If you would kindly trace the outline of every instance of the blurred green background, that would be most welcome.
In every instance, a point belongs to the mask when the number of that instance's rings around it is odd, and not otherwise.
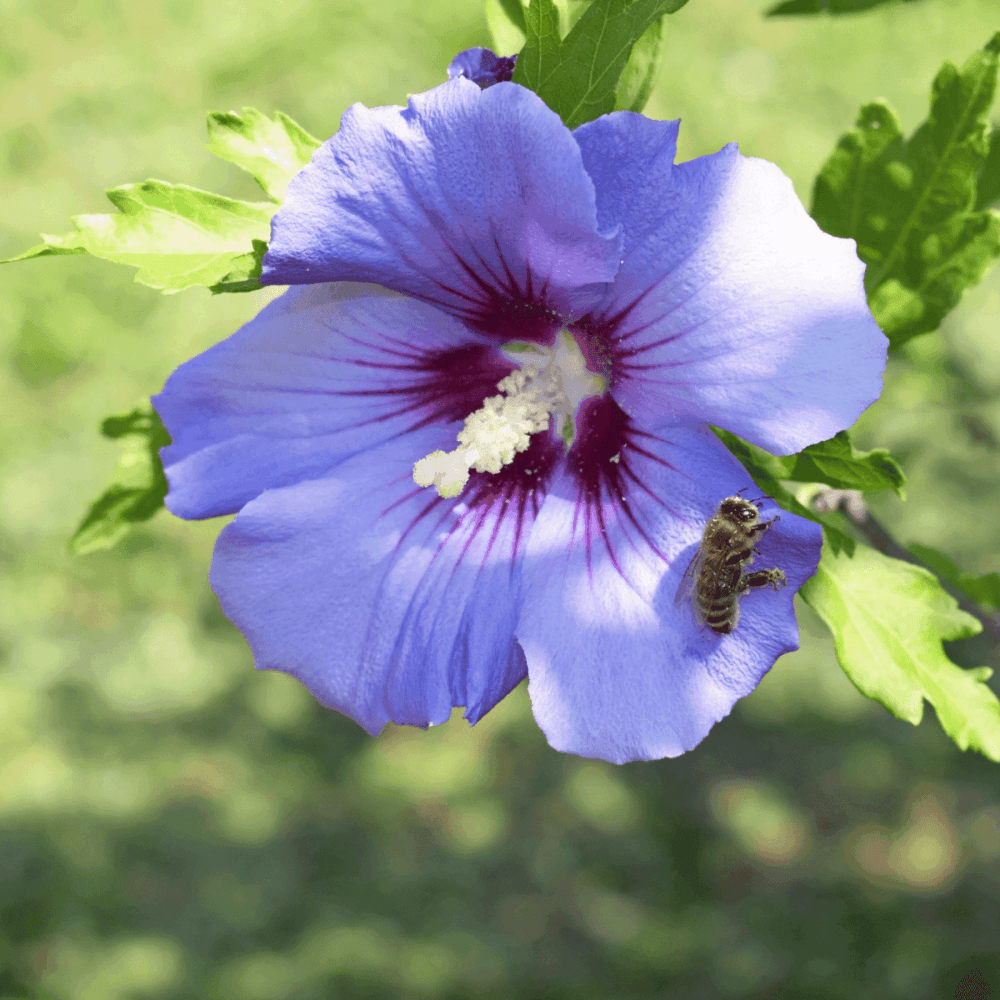
[[[236,329],[273,293],[212,297],[202,289],[166,297],[132,282],[132,271],[80,256],[0,268],[0,998],[238,1000],[534,998],[951,998],[961,977],[975,969],[1000,992],[1000,766],[954,749],[930,711],[915,729],[862,698],[839,671],[821,625],[800,605],[803,643],[696,750],[677,760],[613,767],[554,753],[534,725],[523,687],[473,730],[459,719],[432,731],[392,729],[373,741],[351,722],[317,707],[291,679],[254,672],[245,643],[221,613],[206,578],[217,522],[184,524],[163,513],[114,552],[70,560],[64,544],[114,468],[119,448],[96,434],[100,419],[154,393],[175,365]],[[287,112],[318,137],[330,136],[349,103],[391,104],[441,81],[455,52],[489,40],[477,0],[1,0],[0,5],[0,257],[34,246],[38,232],[68,232],[70,214],[110,211],[102,189],[150,176],[256,200],[253,181],[205,152],[204,112],[249,106]],[[865,100],[888,98],[910,131],[926,113],[930,80],[944,58],[962,61],[1000,28],[996,0],[925,0],[853,18],[764,20],[759,0],[695,0],[670,20],[666,55],[648,115],[683,118],[680,158],[702,155],[736,139],[744,152],[777,161],[808,204],[812,176]],[[914,342],[888,369],[886,397],[862,418],[860,444],[890,446],[910,474],[909,500],[874,504],[900,540],[938,546],[972,572],[997,569],[1000,412],[1000,277],[995,273],[963,300],[942,331]],[[950,650],[959,663],[997,663],[996,652],[974,641]]]

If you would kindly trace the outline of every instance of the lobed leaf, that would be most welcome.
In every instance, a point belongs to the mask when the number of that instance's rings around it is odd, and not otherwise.
[[[632,108],[649,93],[655,73],[659,40],[651,35],[640,48],[634,68],[620,91],[623,74],[637,44],[663,16],[681,8],[688,0],[593,0],[563,39],[559,34],[560,11],[554,0],[532,0],[525,13],[526,44],[519,54],[513,80],[536,91],[571,129],[619,107]]]
[[[155,179],[110,189],[106,195],[119,210],[117,215],[84,215],[73,217],[78,231],[61,237],[43,237],[46,243],[11,260],[60,254],[85,252],[110,261],[139,268],[135,281],[169,292],[175,292],[191,286],[223,286],[234,271],[250,271],[247,256],[256,254],[256,242],[266,242],[270,234],[270,220],[277,208],[275,204],[242,202],[183,185],[172,185]]]
[[[995,609],[1000,609],[1000,575],[992,573],[977,577],[964,571],[948,557],[934,549],[920,544],[909,545],[910,552],[942,578],[953,585],[979,604]]]
[[[904,2],[916,2],[916,0],[786,0],[767,10],[766,16],[802,15],[825,13],[833,15],[842,15],[860,13],[877,7]]]
[[[186,186],[152,180],[111,189],[106,194],[121,214],[75,216],[77,231],[63,236],[42,235],[44,243],[2,263],[59,255],[84,253],[140,268],[135,280],[170,293],[192,286],[208,286],[213,293],[250,291],[260,288],[261,263],[270,233],[270,220],[278,205],[242,202]],[[208,118],[209,150],[250,172],[267,195],[280,203],[290,179],[306,165],[320,142],[279,111],[273,121],[251,107],[242,113],[211,113]]]
[[[781,477],[793,481],[822,483],[836,488],[868,491],[891,489],[904,499],[905,474],[886,449],[876,449],[866,452],[855,450],[847,431],[841,431],[831,439],[809,446],[800,453],[777,459],[790,465],[787,473]]]
[[[904,497],[905,474],[884,448],[861,453],[855,449],[847,431],[841,431],[831,439],[809,446],[801,452],[790,456],[774,456],[726,431],[712,428],[735,456],[743,462],[745,458],[767,471],[775,479],[824,484],[839,489],[871,490],[892,489],[900,496]]]
[[[71,233],[63,236],[55,236],[41,233],[44,243],[16,256],[0,261],[0,263],[8,263],[40,257],[88,253],[82,243],[79,233]]]
[[[852,553],[825,543],[817,573],[804,584],[799,593],[831,629],[839,662],[850,679],[865,696],[878,701],[896,716],[916,725],[922,720],[924,700],[932,703],[944,730],[962,750],[972,748],[995,761],[1000,761],[1000,703],[985,682],[993,673],[987,666],[965,671],[947,659],[942,643],[978,634],[981,623],[961,610],[929,570],[887,557],[867,546],[857,545]]]
[[[213,112],[208,115],[209,151],[249,172],[264,192],[276,202],[282,202],[289,182],[311,159],[313,152],[322,144],[282,112],[277,112],[272,120],[254,108],[244,108],[242,115],[231,112]]]
[[[149,519],[162,507],[168,488],[158,450],[170,443],[170,437],[151,404],[145,403],[128,413],[107,418],[102,424],[101,433],[111,439],[127,438],[127,448],[120,459],[110,485],[92,505],[68,545],[70,551],[76,556],[111,547],[123,538],[135,524]]]
[[[218,282],[210,287],[211,294],[249,292],[261,289],[262,262],[269,245],[263,240],[253,239],[252,244],[252,251],[235,258],[232,262],[233,269]]]
[[[996,89],[1000,32],[960,70],[946,62],[933,83],[929,118],[905,141],[897,116],[886,104],[878,102],[862,107],[855,129],[845,135],[815,181],[812,215],[828,234],[856,239],[859,255],[867,265],[865,281],[873,314],[895,348],[915,335],[934,330],[969,286],[976,283],[1000,254],[1000,217],[990,211],[977,210],[977,179],[989,152],[987,115]]]
[[[120,211],[119,215],[78,216],[74,219],[86,249],[95,256],[140,268],[136,281],[171,292],[195,285],[212,285],[221,281],[232,270],[235,259],[253,250],[253,239],[266,240],[270,234],[270,219],[278,206],[270,204],[246,203],[185,186],[150,180],[109,190],[107,195]]]

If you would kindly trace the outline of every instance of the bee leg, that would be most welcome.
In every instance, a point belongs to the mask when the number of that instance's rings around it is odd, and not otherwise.
[[[753,535],[757,535],[762,533],[775,522],[780,519],[780,515],[775,517],[767,521],[759,523],[749,529],[748,534]]]
[[[739,591],[744,592],[750,589],[754,589],[770,585],[777,592],[779,583],[783,586],[787,583],[786,576],[782,570],[775,568],[773,569],[760,570],[741,576],[737,586]]]

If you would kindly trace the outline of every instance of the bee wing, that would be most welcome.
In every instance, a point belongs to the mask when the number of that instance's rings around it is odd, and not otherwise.
[[[704,548],[700,546],[692,558],[681,580],[676,593],[674,602],[675,606],[682,604],[685,600],[689,600],[694,592],[699,573],[704,559]]]

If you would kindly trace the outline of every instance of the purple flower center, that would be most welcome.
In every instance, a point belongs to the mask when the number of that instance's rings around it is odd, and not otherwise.
[[[650,549],[664,559],[630,505],[632,491],[642,491],[645,504],[667,505],[635,473],[631,456],[639,455],[672,469],[642,443],[657,436],[640,430],[606,391],[614,374],[627,369],[626,352],[615,334],[620,315],[611,322],[580,321],[549,336],[505,343],[498,351],[488,348],[452,351],[425,359],[419,366],[426,375],[410,395],[410,404],[432,412],[415,427],[437,420],[452,422],[460,416],[466,422],[453,452],[437,451],[415,463],[414,478],[421,487],[434,486],[440,496],[430,499],[420,518],[437,508],[437,499],[459,497],[475,521],[475,530],[491,530],[495,538],[504,519],[515,520],[515,548],[536,513],[557,471],[564,467],[575,486],[575,519],[590,562],[593,544],[599,536],[616,568],[621,571],[608,535],[610,521],[624,516]],[[550,318],[552,313],[535,302],[510,299],[494,318],[507,318],[511,312]]]

